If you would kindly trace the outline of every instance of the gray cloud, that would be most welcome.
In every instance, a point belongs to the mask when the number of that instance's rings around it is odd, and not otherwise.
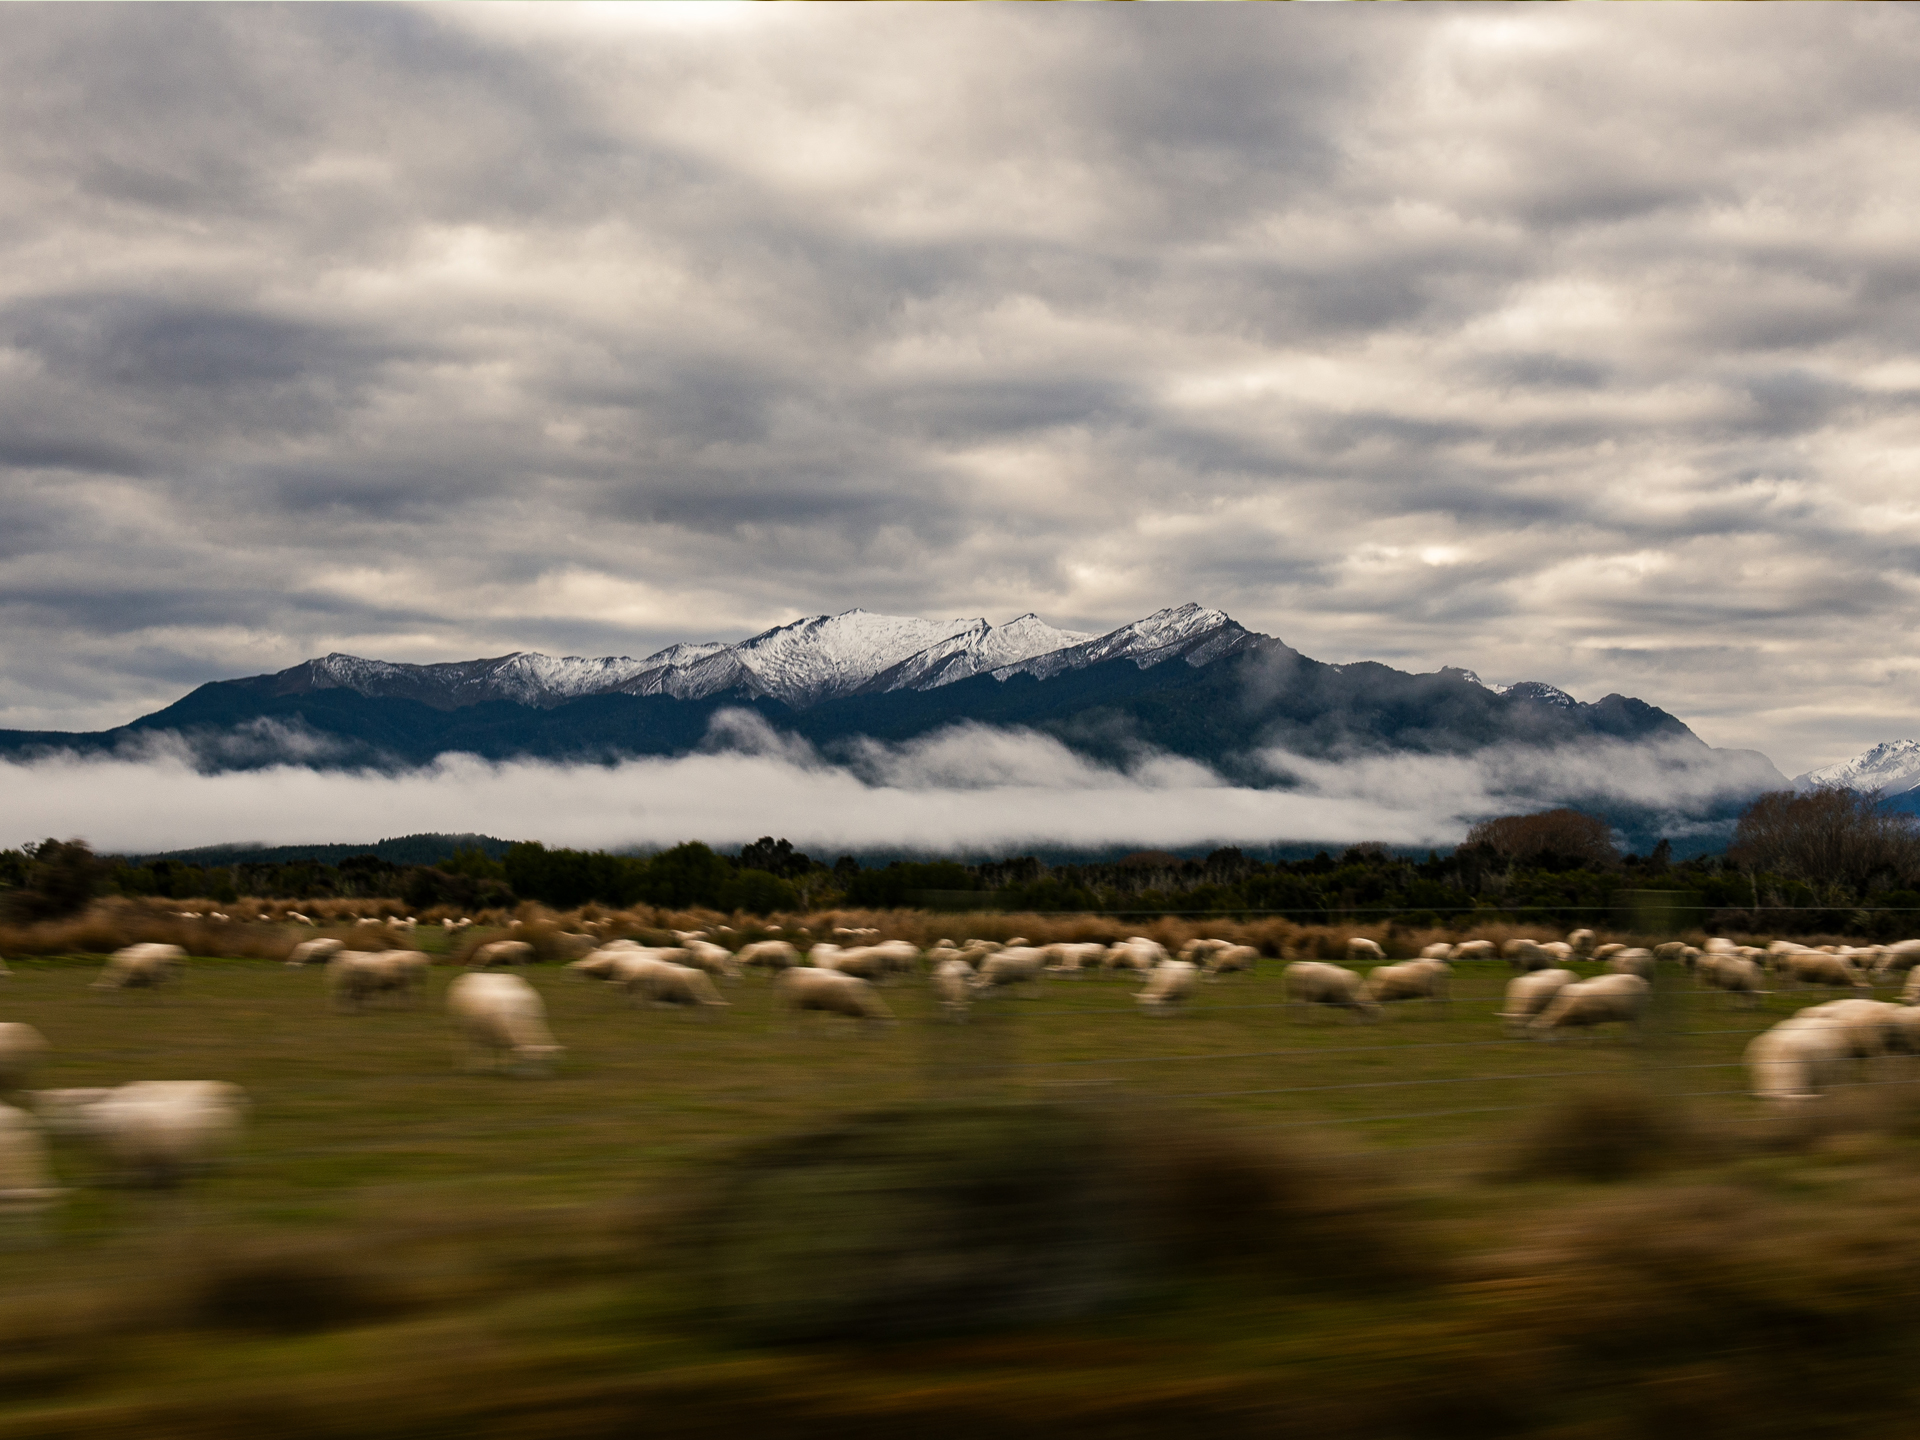
[[[267,722],[215,737],[148,736],[111,758],[0,761],[10,821],[23,836],[83,834],[99,848],[133,852],[243,840],[277,843],[346,843],[422,831],[475,831],[557,844],[611,848],[672,844],[692,837],[729,847],[771,832],[825,852],[909,845],[933,853],[1023,848],[1379,841],[1413,846],[1454,844],[1474,818],[1564,798],[1608,800],[1658,811],[1741,795],[1771,778],[1764,761],[1692,745],[1583,747],[1575,752],[1521,747],[1469,757],[1399,755],[1332,762],[1267,751],[1261,758],[1291,789],[1236,786],[1195,761],[1143,750],[1122,769],[1093,764],[1046,735],[974,725],[957,726],[904,745],[865,743],[839,765],[746,712],[722,712],[700,754],[609,765],[492,764],[459,754],[402,773],[311,771],[300,762],[327,753],[325,737]],[[1706,832],[1723,841],[1726,826],[1669,815],[1663,830],[1681,841]],[[238,761],[267,767],[208,775],[203,766]]]
[[[854,605],[932,615],[1024,612],[1096,630],[1192,595],[1315,656],[1549,680],[1586,698],[1621,690],[1680,713],[1713,742],[1766,749],[1789,774],[1912,730],[1920,663],[1907,658],[1920,540],[1911,476],[1920,452],[1920,230],[1900,180],[1920,158],[1920,19],[1898,6],[1832,15],[1574,10],[825,11],[304,6],[0,11],[0,725],[97,728],[160,706],[194,681],[277,668],[334,648],[414,661],[527,649],[637,653]]]

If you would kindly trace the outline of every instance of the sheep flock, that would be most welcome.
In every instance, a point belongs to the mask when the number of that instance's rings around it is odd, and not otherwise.
[[[1576,930],[1563,939],[1429,944],[1419,955],[1391,958],[1375,939],[1351,937],[1343,966],[1320,958],[1280,962],[1285,1006],[1295,1021],[1378,1022],[1395,1008],[1450,1007],[1455,965],[1504,961],[1511,973],[1491,1033],[1513,1039],[1551,1043],[1608,1029],[1638,1037],[1659,987],[1687,985],[1751,1010],[1779,992],[1833,995],[1798,1010],[1752,1038],[1743,1058],[1749,1093],[1770,1105],[1805,1106],[1876,1057],[1920,1054],[1920,939],[1870,947],[1737,944],[1725,939],[1635,947]],[[1141,934],[1109,944],[942,939],[925,948],[864,929],[755,941],[723,928],[667,933],[667,945],[586,930],[546,937],[546,954],[567,956],[565,971],[638,1009],[671,1009],[726,1024],[729,990],[762,974],[789,1030],[879,1031],[899,1024],[887,990],[924,983],[940,1022],[965,1025],[981,1007],[1015,1003],[1061,983],[1123,979],[1140,1015],[1162,1022],[1178,1015],[1209,987],[1261,970],[1261,951],[1223,939],[1193,938],[1174,951]],[[30,1088],[51,1047],[28,1016],[0,1018],[0,1207],[32,1208],[60,1198],[45,1137],[78,1136],[119,1183],[173,1186],[213,1164],[241,1138],[251,1105],[239,1087],[218,1079],[138,1080],[87,1088]],[[537,961],[536,947],[510,932],[472,945],[443,999],[453,1064],[461,1072],[537,1077],[565,1064],[566,1049],[549,1030],[542,994],[519,973]],[[420,1002],[433,958],[421,951],[322,937],[297,942],[284,955],[288,969],[322,969],[328,1009],[340,1016]],[[170,1004],[188,989],[189,955],[178,945],[140,942],[111,953],[91,986],[103,1004]],[[382,933],[411,931],[398,919],[379,923]],[[451,935],[471,923],[445,923]]]

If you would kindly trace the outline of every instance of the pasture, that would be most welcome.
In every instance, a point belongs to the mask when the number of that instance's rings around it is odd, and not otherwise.
[[[19,959],[0,988],[0,1019],[30,1021],[52,1042],[42,1088],[186,1078],[232,1080],[252,1097],[246,1140],[222,1165],[172,1192],[113,1186],[76,1141],[56,1140],[53,1159],[69,1197],[36,1227],[16,1218],[0,1256],[0,1435],[578,1435],[722,1433],[777,1417],[776,1433],[1018,1432],[1121,1434],[1156,1417],[1205,1434],[1455,1433],[1453,1416],[1485,1433],[1633,1434],[1690,1404],[1757,1434],[1786,1412],[1723,1388],[1777,1384],[1763,1357],[1818,1314],[1846,1343],[1800,1349],[1801,1399],[1847,1377],[1856,1437],[1906,1381],[1872,1369],[1920,1350],[1910,1321],[1882,1324],[1888,1304],[1920,1289],[1920,1214],[1903,1197],[1920,1173],[1911,1114],[1920,1060],[1879,1059],[1813,1120],[1769,1117],[1746,1094],[1738,1057],[1751,1036],[1824,992],[1777,994],[1752,1011],[1665,974],[1643,1038],[1606,1033],[1548,1044],[1504,1038],[1497,1019],[1506,965],[1461,965],[1450,1005],[1405,1002],[1371,1024],[1286,1007],[1277,962],[1205,986],[1183,1014],[1142,1016],[1120,978],[1060,979],[977,1002],[970,1023],[943,1022],[921,976],[884,987],[900,1024],[872,1033],[836,1018],[777,1014],[764,975],[723,988],[732,1008],[711,1014],[635,1009],[616,991],[545,965],[528,970],[567,1057],[549,1079],[458,1070],[440,999],[454,970],[436,969],[423,998],[340,1015],[328,1006],[321,972],[264,960],[194,958],[180,988],[106,995],[89,990],[98,957]],[[756,1346],[698,1322],[702,1298],[676,1257],[676,1214],[695,1182],[740,1149],[885,1108],[1017,1103],[1091,1105],[1153,1145],[1169,1124],[1272,1156],[1286,1182],[1250,1203],[1232,1173],[1180,1201],[1198,1236],[1222,1227],[1231,1243],[1179,1276],[1094,1315],[954,1339]],[[1711,1332],[1666,1343],[1643,1332],[1605,1352],[1613,1398],[1566,1382],[1597,1316],[1645,1328],[1646,1288],[1694,1284],[1641,1251],[1655,1239],[1713,1273],[1725,1304],[1747,1304],[1725,1267],[1793,1259],[1791,1283],[1767,1281],[1768,1329],[1733,1320],[1725,1358]],[[1513,1179],[1533,1129],[1621,1123],[1664,1137],[1658,1162],[1611,1185],[1562,1174]],[[1685,1398],[1660,1376],[1687,1365],[1711,1378]],[[1302,1234],[1354,1262],[1301,1264]],[[1603,1275],[1593,1265],[1594,1234],[1628,1257]],[[1407,1252],[1382,1273],[1372,1250]],[[1462,1355],[1500,1353],[1464,1374]],[[1617,1117],[1602,1095],[1635,1096]]]

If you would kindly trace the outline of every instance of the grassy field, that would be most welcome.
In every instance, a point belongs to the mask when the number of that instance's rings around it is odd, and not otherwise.
[[[104,996],[88,990],[96,960],[22,959],[0,986],[0,1018],[31,1021],[54,1046],[41,1087],[200,1077],[238,1082],[253,1098],[247,1140],[221,1167],[174,1192],[118,1188],[70,1141],[54,1151],[69,1198],[34,1232],[17,1220],[0,1263],[0,1436],[446,1435],[809,1434],[977,1433],[1438,1434],[1644,1435],[1696,1424],[1740,1425],[1744,1433],[1899,1434],[1920,1334],[1907,1312],[1920,1289],[1920,1167],[1907,1060],[1880,1060],[1814,1118],[1767,1117],[1742,1093],[1738,1057],[1750,1036],[1819,994],[1779,995],[1752,1012],[1666,976],[1648,1035],[1539,1044],[1503,1039],[1496,1019],[1505,966],[1462,966],[1451,1006],[1400,1005],[1374,1025],[1284,1007],[1277,963],[1207,987],[1187,1013],[1162,1019],[1136,1014],[1124,982],[1086,977],[980,1003],[969,1025],[941,1023],[921,980],[887,987],[901,1024],[874,1034],[822,1017],[777,1017],[763,977],[726,989],[733,1008],[714,1016],[635,1010],[611,991],[542,966],[530,971],[567,1058],[546,1080],[459,1071],[441,1013],[442,969],[420,1003],[335,1014],[319,973],[254,959],[195,960],[179,990]],[[1086,1313],[951,1337],[885,1334],[766,1346],[715,1323],[690,1219],[741,1149],[897,1106],[932,1115],[942,1106],[1092,1115],[1124,1144],[1188,1156],[1155,1201],[1188,1258]],[[1624,1134],[1626,1179],[1587,1181],[1591,1127]],[[808,1223],[884,1230],[886,1197],[833,1212],[802,1196]],[[1096,1196],[1069,1233],[1101,1234]]]

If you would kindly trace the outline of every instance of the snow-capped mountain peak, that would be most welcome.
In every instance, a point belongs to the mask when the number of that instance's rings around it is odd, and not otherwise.
[[[638,661],[626,656],[591,658],[523,652],[488,659],[421,665],[388,662],[335,653],[256,680],[277,695],[347,687],[370,697],[411,699],[443,711],[499,700],[546,709],[586,696],[614,693],[696,699],[731,692],[770,697],[799,710],[843,696],[938,688],[985,673],[1002,680],[1022,673],[1042,678],[1120,658],[1146,668],[1177,657],[1197,666],[1233,653],[1256,638],[1222,612],[1191,603],[1162,610],[1099,636],[1056,628],[1030,612],[998,626],[978,617],[934,621],[855,609],[781,624],[741,642],[677,643]]]
[[[1847,760],[1812,770],[1795,778],[1793,783],[1796,791],[1835,786],[1862,791],[1879,790],[1891,796],[1920,787],[1920,740],[1909,739],[1881,743]]]

